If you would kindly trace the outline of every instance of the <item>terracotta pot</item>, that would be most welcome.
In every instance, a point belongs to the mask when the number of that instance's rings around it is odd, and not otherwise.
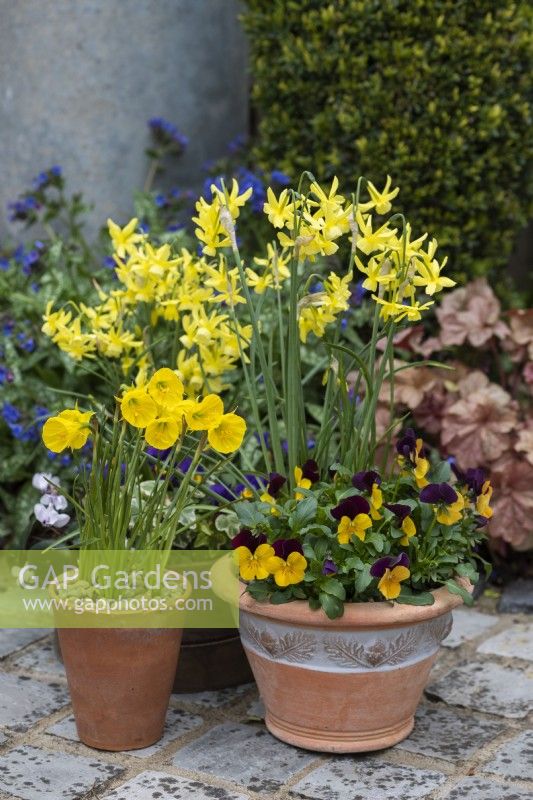
[[[212,691],[237,686],[252,681],[253,677],[248,660],[243,649],[238,630],[234,629],[185,629],[183,636],[180,657],[175,678],[173,692],[179,693],[188,692]]]
[[[305,601],[295,601],[282,605],[256,602],[248,593],[243,593],[240,605],[241,637],[266,709],[265,722],[270,732],[284,742],[310,750],[343,753],[371,751],[391,746],[407,737],[414,726],[414,715],[441,642],[448,634],[452,625],[451,609],[461,604],[460,597],[441,587],[434,592],[435,602],[432,606],[408,606],[384,602],[347,604],[342,618],[330,621],[322,611],[312,611]]]
[[[81,629],[65,628],[59,630],[59,641],[65,667],[79,739],[87,745],[101,750],[119,751],[143,748],[155,743],[161,738],[177,665],[182,635],[182,629],[145,629],[127,628]]]

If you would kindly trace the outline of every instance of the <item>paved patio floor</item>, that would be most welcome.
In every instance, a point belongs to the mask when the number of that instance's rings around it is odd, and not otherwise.
[[[254,685],[219,692],[173,696],[163,741],[143,751],[115,754],[91,750],[77,741],[63,668],[54,655],[50,636],[41,631],[0,631],[0,800],[186,800],[289,800],[419,800],[524,800],[533,798],[533,618],[519,613],[497,614],[495,598],[483,598],[476,609],[456,611],[454,629],[444,646],[419,710],[415,730],[407,740],[391,749],[367,756],[328,757],[295,749],[276,741],[263,727],[261,704]]]

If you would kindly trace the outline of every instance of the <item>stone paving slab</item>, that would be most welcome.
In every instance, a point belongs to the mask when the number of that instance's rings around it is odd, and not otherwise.
[[[485,764],[482,768],[483,772],[500,775],[506,778],[515,778],[523,780],[533,780],[533,730],[529,730],[523,732],[516,737],[506,742],[497,750],[492,759]]]
[[[498,616],[490,615],[471,609],[458,608],[453,611],[453,625],[450,634],[441,644],[445,647],[455,649],[466,642],[478,637],[489,630],[499,622]]]
[[[244,785],[258,792],[273,791],[317,758],[316,754],[310,753],[287,745],[276,739],[261,726],[236,723],[224,723],[215,727],[177,752],[173,760],[173,766],[212,775]]]
[[[38,720],[58,710],[69,702],[69,696],[66,686],[51,685],[29,678],[12,674],[0,672],[0,725],[17,732],[25,731]]]
[[[242,686],[234,687],[217,691],[209,691],[193,693],[178,693],[173,695],[174,702],[181,702],[206,708],[217,708],[226,705],[231,701],[235,701],[239,696],[245,693],[256,685],[251,683]]]
[[[91,759],[58,752],[46,751],[36,747],[24,745],[9,751],[0,757],[0,789],[22,800],[72,800],[103,785],[112,778],[119,776],[123,772],[120,767],[103,763],[95,758]]]
[[[163,736],[160,741],[146,748],[123,752],[138,758],[146,758],[156,754],[171,742],[199,727],[203,724],[203,718],[180,709],[170,708],[168,711]],[[45,731],[49,734],[73,741],[79,741],[74,718],[72,715],[60,721]]]
[[[408,738],[398,744],[397,749],[441,759],[455,763],[468,758],[479,749],[490,742],[505,730],[506,726],[502,723],[471,715],[459,715],[456,711],[440,706],[420,706],[415,717],[415,728]]]
[[[51,641],[47,640],[38,646],[24,651],[11,662],[14,668],[32,672],[36,674],[41,674],[61,677],[65,677],[65,669],[61,661],[58,659]]]
[[[0,730],[0,745],[3,745],[7,740],[7,739],[6,735],[2,732]]]
[[[477,649],[479,653],[495,655],[508,658],[518,658],[533,661],[533,623],[528,624],[517,624],[484,641]]]
[[[319,800],[415,800],[425,798],[446,781],[446,776],[439,772],[398,765],[377,760],[374,756],[361,756],[357,757],[334,757],[302,779],[290,790],[292,795]]]
[[[533,613],[533,579],[526,579],[522,578],[516,580],[504,587],[500,601],[498,610],[502,613]]]
[[[102,797],[102,800],[159,800],[210,800],[248,800],[244,795],[232,793],[222,788],[210,786],[197,781],[179,777],[174,777],[158,771],[146,771]]]
[[[446,800],[531,800],[531,793],[518,789],[511,785],[493,782],[475,777],[470,777],[462,780],[449,794],[445,796]]]
[[[48,635],[49,631],[45,629],[0,629],[0,658],[3,658],[35,641]]]
[[[474,661],[455,667],[426,689],[426,694],[430,697],[440,699],[451,705],[461,706],[505,717],[519,719],[525,718],[533,706],[533,670],[524,670],[514,667],[502,665],[493,661]]]

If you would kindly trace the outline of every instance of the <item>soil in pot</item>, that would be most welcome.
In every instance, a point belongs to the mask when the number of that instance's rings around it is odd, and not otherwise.
[[[253,675],[237,629],[184,629],[180,656],[173,689],[175,693],[212,691],[236,686],[253,681]]]
[[[462,602],[460,597],[440,588],[434,592],[436,602],[431,606],[412,606],[384,603],[346,604],[343,617],[330,621],[322,611],[312,611],[306,602],[295,601],[282,605],[259,603],[246,593],[241,596],[241,637],[266,709],[265,722],[271,733],[283,741],[302,748],[323,752],[352,753],[377,750],[391,746],[407,737],[413,728],[415,712],[442,640],[450,631],[452,622],[451,609]]]
[[[182,629],[153,629],[119,628],[85,629],[64,628],[58,631],[59,641],[67,676],[79,739],[87,745],[101,750],[120,751],[144,748],[158,741],[162,735],[170,696],[176,672],[182,635]]]

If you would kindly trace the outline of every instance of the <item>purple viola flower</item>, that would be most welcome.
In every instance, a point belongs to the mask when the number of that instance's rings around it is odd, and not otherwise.
[[[161,460],[163,461],[167,458],[170,453],[172,448],[163,449],[159,449],[152,446],[147,446],[145,450],[146,455],[147,455],[153,459]],[[192,458],[189,462],[189,467],[192,460]],[[187,467],[184,471],[186,471]]]
[[[367,471],[362,471],[353,475],[352,480],[352,485],[361,491],[371,492],[374,484],[381,484],[381,478],[378,472],[374,470]]]
[[[280,557],[286,560],[291,553],[296,552],[303,555],[303,551],[302,546],[299,540],[292,538],[294,539],[280,539],[274,542],[273,546],[276,556]]]
[[[416,452],[416,435],[412,428],[408,428],[403,435],[398,441],[396,445],[396,449],[399,454],[407,458],[412,454]]]
[[[236,499],[236,494],[235,496],[234,491],[224,484],[222,483],[214,483],[209,485],[210,491],[217,495],[222,499],[230,502]]]
[[[465,484],[478,496],[482,493],[483,487],[486,480],[486,471],[482,468],[470,468],[463,472],[455,463],[451,463],[451,468],[460,483]]]
[[[231,545],[235,549],[241,546],[247,547],[253,554],[259,545],[266,543],[267,539],[263,533],[255,535],[248,529],[242,529],[231,541]]]
[[[352,520],[359,514],[369,514],[370,508],[368,501],[363,497],[359,495],[353,495],[343,500],[335,507],[331,511],[332,516],[339,521],[345,516]]]
[[[312,459],[309,459],[303,464],[302,469],[302,477],[310,480],[312,484],[319,482],[320,477],[318,465],[316,461]]]
[[[458,496],[455,490],[447,483],[441,483],[439,484],[429,484],[421,490],[419,497],[421,502],[434,504],[443,503],[447,505],[450,505],[457,501]]]
[[[326,576],[332,575],[338,573],[338,567],[332,559],[325,559],[322,569],[322,574]]]
[[[268,494],[272,497],[277,497],[282,488],[286,482],[286,478],[278,473],[272,472],[269,476],[269,481],[267,489]]]
[[[391,511],[396,516],[397,520],[400,525],[410,514],[412,510],[409,506],[399,503],[384,503],[384,507]]]
[[[375,562],[370,569],[370,574],[374,577],[379,578],[383,577],[387,569],[391,570],[397,566],[402,566],[408,568],[410,563],[408,555],[406,553],[402,553],[397,556],[386,556],[379,559]]]

